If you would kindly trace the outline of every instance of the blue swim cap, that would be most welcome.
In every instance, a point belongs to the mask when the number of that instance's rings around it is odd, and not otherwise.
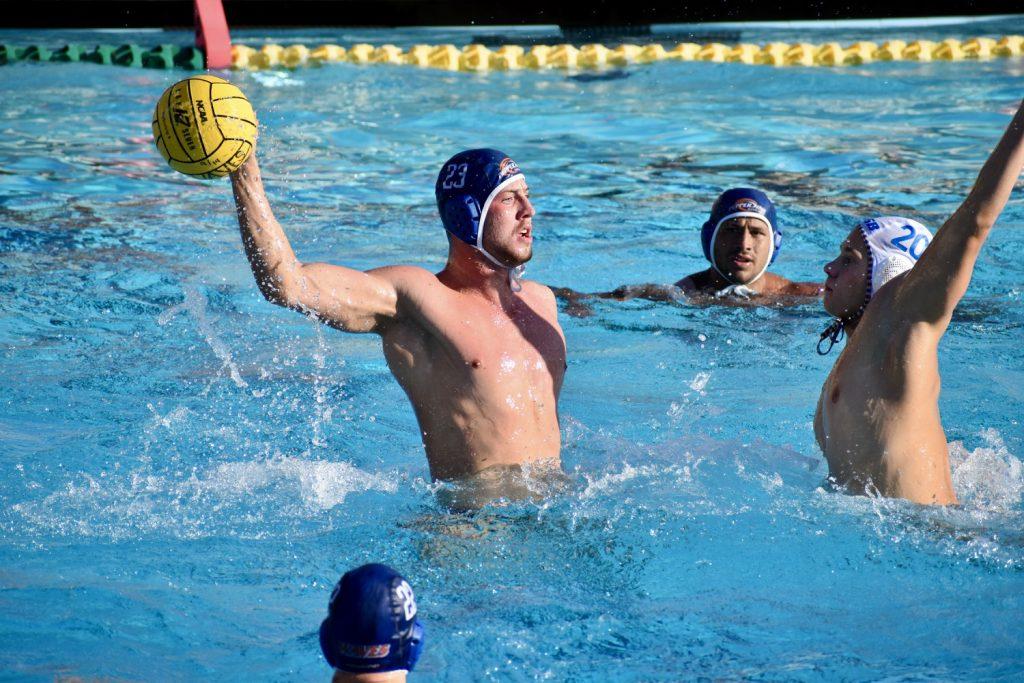
[[[732,218],[746,217],[757,218],[767,222],[773,234],[770,257],[765,269],[772,264],[777,257],[782,241],[782,235],[774,205],[764,192],[750,188],[732,188],[722,193],[712,206],[710,217],[703,225],[701,236],[703,251],[707,260],[718,270],[713,258],[713,246],[720,226],[726,221]]]
[[[321,648],[326,659],[333,668],[349,672],[381,672],[401,670],[412,671],[420,655],[424,639],[424,629],[416,617],[417,609],[411,586],[394,569],[382,564],[368,564],[345,573],[332,592],[329,604],[329,616],[322,622],[319,635]]]
[[[502,152],[492,149],[471,149],[456,154],[443,165],[436,182],[435,193],[440,216],[445,228],[449,233],[483,253],[492,263],[503,268],[509,268],[488,254],[483,247],[483,225],[492,200],[496,194],[517,179],[524,177],[516,162]]]

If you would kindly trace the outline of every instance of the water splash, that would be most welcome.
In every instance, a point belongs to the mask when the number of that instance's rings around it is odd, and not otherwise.
[[[371,491],[396,492],[399,483],[396,476],[364,471],[348,463],[284,457],[263,460],[223,462],[206,469],[160,473],[148,468],[139,468],[124,474],[93,474],[82,472],[60,489],[39,500],[13,504],[11,509],[39,531],[62,536],[107,537],[117,540],[156,533],[188,538],[199,538],[222,534],[262,537],[274,534],[283,521],[321,518],[325,511],[343,505],[350,494]]]
[[[207,314],[208,299],[196,288],[190,285],[184,285],[183,290],[185,297],[184,301],[166,310],[157,317],[157,323],[162,326],[168,324],[179,312],[186,311],[195,323],[198,330],[217,357],[222,363],[222,369],[227,369],[231,379],[238,388],[244,388],[248,387],[232,357],[229,348],[217,335],[214,329],[213,324]]]
[[[966,449],[962,442],[951,442],[950,455],[954,487],[964,507],[986,515],[1007,513],[1019,510],[1024,493],[1024,466],[1019,459],[1009,452],[998,429],[988,428],[981,431],[980,435],[986,445],[979,447],[972,451]]]
[[[861,518],[865,529],[874,537],[869,557],[906,562],[911,550],[920,551],[934,563],[978,565],[993,570],[1024,570],[1024,535],[1020,531],[1024,518],[1020,503],[1024,497],[1024,466],[1006,447],[998,430],[988,428],[979,433],[986,444],[970,451],[959,441],[950,443],[949,448],[954,486],[960,501],[956,506],[922,506],[900,499],[887,498],[880,495],[856,496],[819,492],[818,502],[842,513]]]

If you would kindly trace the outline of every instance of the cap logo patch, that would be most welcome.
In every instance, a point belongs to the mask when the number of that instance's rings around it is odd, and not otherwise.
[[[503,180],[516,174],[521,173],[520,169],[514,160],[508,157],[504,157],[499,164],[499,172],[498,177],[499,181]]]
[[[735,202],[732,207],[729,213],[742,212],[751,212],[761,214],[765,214],[766,212],[762,206],[752,199],[740,199]]]
[[[863,221],[862,225],[866,232],[870,234],[878,230],[881,226],[873,219],[870,219]]]
[[[387,657],[390,653],[391,644],[363,645],[348,643],[338,643],[338,650],[342,656],[363,659],[379,659]]]

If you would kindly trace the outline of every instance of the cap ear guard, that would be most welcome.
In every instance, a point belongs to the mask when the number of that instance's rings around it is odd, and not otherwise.
[[[333,645],[335,641],[331,634],[332,624],[330,616],[322,621],[319,631],[319,640],[322,652],[326,660],[331,667],[336,669],[341,668],[341,662],[338,658]]]
[[[775,227],[772,227],[773,239],[773,249],[771,257],[768,264],[770,267],[775,261],[779,253],[782,241],[782,232]]]
[[[481,212],[479,202],[471,195],[465,194],[449,198],[444,203],[442,213],[442,220],[449,232],[461,240],[475,246],[479,232]]]
[[[908,258],[900,255],[890,254],[882,262],[879,267],[872,269],[871,287],[873,292],[877,292],[883,286],[896,277],[913,268],[913,262]]]
[[[425,634],[423,626],[418,619],[414,623],[411,636],[406,644],[404,655],[404,669],[411,672],[417,663],[421,655],[425,639]]]
[[[709,219],[703,224],[701,234],[701,240],[703,252],[706,260],[713,263],[712,246],[712,237],[715,231],[715,223]]]

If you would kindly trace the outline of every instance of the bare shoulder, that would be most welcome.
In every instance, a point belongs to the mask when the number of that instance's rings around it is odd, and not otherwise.
[[[414,266],[397,265],[375,268],[367,273],[387,283],[393,290],[397,299],[397,316],[395,322],[411,322],[429,328],[433,328],[449,307],[450,290],[442,284],[437,275],[423,268]]]
[[[897,363],[923,351],[932,353],[936,350],[944,331],[920,319],[908,310],[911,306],[904,294],[905,274],[901,274],[885,285],[874,295],[864,315],[872,314],[874,320],[878,321],[875,327],[880,338],[884,339],[888,347],[893,347],[890,353],[897,356]]]
[[[441,286],[437,276],[428,270],[417,266],[399,265],[391,265],[377,268],[367,271],[367,273],[390,283],[396,290],[408,294],[414,294],[422,291],[426,291]]]
[[[812,282],[795,282],[786,280],[783,291],[786,295],[802,297],[821,297],[824,291],[822,283]]]
[[[780,297],[794,298],[819,297],[823,292],[823,287],[820,283],[808,282],[795,282],[774,273],[765,273],[764,277],[765,287],[764,293]]]
[[[522,293],[525,299],[538,302],[548,308],[553,310],[557,309],[555,294],[551,288],[535,281],[529,280],[522,280]]]
[[[676,282],[674,286],[679,288],[686,294],[691,294],[699,292],[707,288],[709,280],[707,271],[701,271],[687,276]]]

